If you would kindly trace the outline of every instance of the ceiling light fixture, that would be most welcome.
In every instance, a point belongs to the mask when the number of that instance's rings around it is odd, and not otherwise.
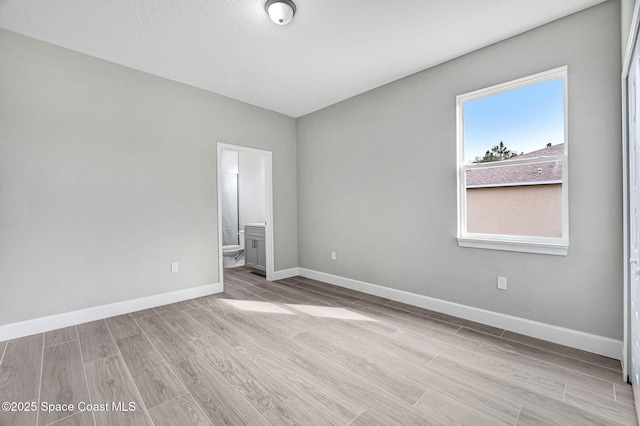
[[[268,0],[266,4],[265,8],[271,20],[275,23],[279,25],[286,25],[291,22],[296,11],[296,6],[292,1],[288,0]]]

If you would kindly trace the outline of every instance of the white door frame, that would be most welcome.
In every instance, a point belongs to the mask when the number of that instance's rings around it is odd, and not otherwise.
[[[217,142],[217,167],[216,171],[217,189],[217,217],[218,259],[218,270],[219,282],[224,292],[223,260],[222,241],[221,181],[220,177],[221,163],[221,152],[224,150],[252,153],[262,155],[265,159],[265,220],[266,224],[265,229],[266,265],[266,280],[273,281],[274,271],[273,216],[273,198],[272,175],[272,152],[264,150],[237,145]]]
[[[633,17],[622,66],[621,86],[622,90],[622,132],[623,176],[623,273],[624,278],[623,303],[623,324],[624,322],[622,364],[623,380],[628,381],[631,376],[631,344],[632,340],[630,323],[631,319],[630,305],[631,301],[630,295],[631,289],[630,281],[631,277],[629,261],[630,257],[629,234],[630,230],[629,221],[629,158],[629,120],[628,99],[629,95],[628,84],[628,79],[635,47],[640,31],[639,13],[640,9],[640,2],[636,1],[634,7]]]

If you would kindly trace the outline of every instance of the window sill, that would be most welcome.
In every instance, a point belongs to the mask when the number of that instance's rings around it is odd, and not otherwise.
[[[569,244],[564,242],[554,243],[535,242],[525,241],[502,240],[481,238],[457,237],[459,247],[465,247],[487,249],[520,252],[551,255],[566,256],[568,252],[568,248]]]

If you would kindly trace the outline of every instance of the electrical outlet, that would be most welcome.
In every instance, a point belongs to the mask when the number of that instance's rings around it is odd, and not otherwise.
[[[498,276],[497,281],[497,288],[501,290],[507,290],[507,278]]]
[[[179,270],[178,266],[178,262],[172,262],[171,265],[171,272],[178,272]]]
[[[331,254],[331,260],[334,261],[336,260],[336,252],[332,251]]]

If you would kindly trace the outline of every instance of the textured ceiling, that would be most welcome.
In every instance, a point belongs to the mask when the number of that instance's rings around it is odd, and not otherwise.
[[[298,10],[291,24],[281,27],[271,22],[264,9],[264,0],[0,0],[0,27],[70,49],[296,117],[309,113],[374,88],[602,2],[594,0],[294,0]]]

